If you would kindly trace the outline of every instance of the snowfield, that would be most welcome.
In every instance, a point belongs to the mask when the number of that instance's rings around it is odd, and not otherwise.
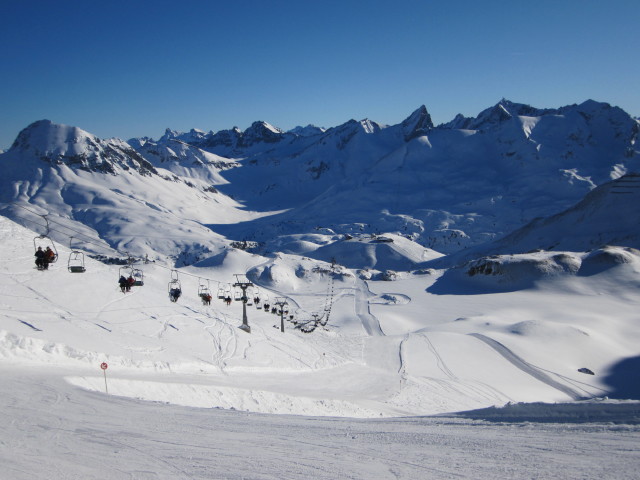
[[[0,358],[2,411],[0,440],[1,478],[267,479],[298,478],[636,478],[640,435],[640,389],[638,379],[640,257],[635,249],[608,248],[616,254],[600,256],[599,269],[583,276],[549,269],[547,252],[527,255],[526,268],[517,268],[517,260],[500,260],[510,275],[532,276],[523,289],[500,289],[499,277],[441,270],[399,272],[395,281],[365,280],[357,271],[283,253],[267,258],[234,249],[179,271],[159,262],[137,265],[144,270],[144,285],[123,294],[116,284],[121,268],[85,258],[86,273],[68,272],[69,248],[56,244],[60,259],[44,272],[33,268],[34,233],[0,217]],[[253,281],[262,300],[284,300],[299,325],[329,311],[329,322],[303,334],[287,317],[283,334],[278,316],[247,305],[251,334],[242,331],[242,302],[223,303],[216,295],[243,273]],[[175,304],[168,300],[168,285],[178,275],[184,295]],[[215,294],[211,306],[203,305],[197,294],[203,284]],[[591,257],[586,253],[566,253],[580,265]],[[537,261],[546,275],[530,266]]]

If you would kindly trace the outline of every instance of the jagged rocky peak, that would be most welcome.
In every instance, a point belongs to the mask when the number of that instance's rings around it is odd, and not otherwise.
[[[482,111],[470,125],[470,129],[478,130],[482,130],[509,120],[514,117],[508,108],[510,102],[506,102],[503,100],[494,106]]]
[[[401,125],[405,140],[408,141],[419,136],[425,135],[430,130],[434,127],[431,117],[424,105],[422,105],[403,121]]]
[[[161,138],[157,141],[160,143],[165,142],[176,138],[180,133],[180,132],[173,130],[169,128],[166,128],[165,132]]]
[[[242,139],[242,146],[248,146],[259,142],[274,143],[280,141],[283,136],[283,132],[280,128],[275,127],[264,121],[256,121],[248,128],[243,132]]]
[[[384,127],[378,123],[370,120],[369,119],[365,119],[358,122],[365,133],[375,133],[380,131]]]
[[[440,125],[439,128],[456,129],[483,130],[487,130],[519,116],[527,116],[536,117],[551,113],[557,113],[557,110],[551,109],[539,109],[526,104],[516,103],[503,98],[495,105],[480,112],[477,117],[466,117],[459,113],[451,122]]]
[[[304,127],[297,126],[287,132],[299,136],[304,137],[308,137],[312,136],[319,135],[325,132],[327,130],[324,128],[315,126],[315,125],[310,124]]]
[[[459,112],[452,121],[439,125],[438,128],[449,129],[457,129],[464,130],[469,129],[470,124],[475,119],[472,117],[466,117]]]
[[[193,128],[188,132],[180,132],[167,128],[164,134],[158,141],[158,143],[164,143],[175,140],[191,144],[198,144],[204,141],[209,137],[214,135],[212,131],[208,133],[198,129]]]
[[[240,139],[243,134],[237,126],[235,126],[231,129],[221,130],[203,140],[197,146],[206,150],[214,151],[219,147],[223,147],[226,149],[233,150],[238,144]]]
[[[143,158],[127,143],[119,139],[103,140],[77,127],[54,123],[49,120],[40,120],[30,125],[20,132],[12,146],[11,151],[47,162],[53,165],[65,164],[73,168],[116,174],[116,165],[126,170],[131,168],[137,170],[142,174],[157,173],[151,164]]]

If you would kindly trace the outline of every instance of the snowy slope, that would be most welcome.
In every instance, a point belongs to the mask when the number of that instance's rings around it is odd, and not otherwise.
[[[586,250],[606,244],[621,245],[640,248],[640,174],[631,173],[603,185],[589,193],[586,197],[570,209],[545,219],[540,219],[507,236],[501,241],[502,245],[509,245],[515,251],[525,251],[532,248],[538,248],[579,251]]]
[[[109,362],[112,394],[204,407],[214,406],[259,412],[364,417],[434,414],[525,401],[560,401],[625,392],[634,398],[639,392],[620,379],[619,369],[636,357],[640,332],[637,325],[639,258],[588,277],[554,277],[536,289],[484,296],[482,289],[429,293],[429,288],[444,272],[400,276],[395,282],[363,281],[347,269],[333,274],[327,264],[288,255],[270,260],[235,249],[220,259],[174,272],[159,264],[143,265],[145,285],[123,295],[116,285],[121,268],[87,260],[87,273],[67,272],[68,249],[58,244],[60,259],[47,273],[34,270],[32,233],[3,218],[2,224],[2,314],[0,318],[0,361],[16,365],[48,365],[66,368],[72,384],[100,391],[105,383],[95,370],[101,361]],[[285,318],[285,333],[280,332],[280,317],[249,305],[250,335],[236,328],[242,324],[242,305],[234,300],[229,307],[216,298],[211,306],[203,306],[196,293],[205,283],[217,297],[218,287],[227,287],[243,269],[259,288],[257,294],[275,304],[277,298],[286,299],[292,319]],[[179,278],[184,294],[176,304],[169,301],[167,291],[174,274]],[[314,316],[330,320],[307,334],[294,327],[313,321]],[[579,368],[590,368],[596,376],[581,374]]]
[[[546,218],[538,218],[523,227],[496,241],[465,250],[430,263],[430,266],[451,266],[482,256],[504,254],[524,253],[534,250],[577,251],[587,251],[607,245],[622,246],[640,249],[640,174],[630,173],[596,188],[575,205],[564,211]]]
[[[0,403],[3,413],[0,417],[1,461],[5,478],[28,480],[35,478],[139,480],[150,479],[208,480],[213,478],[270,480],[279,479],[319,479],[390,480],[423,478],[456,479],[499,478],[521,479],[540,478],[597,480],[604,478],[635,478],[640,427],[628,421],[638,414],[638,404],[601,401],[580,405],[521,405],[468,413],[468,417],[432,417],[393,419],[358,419],[255,414],[228,410],[191,408],[88,392],[68,384],[53,369],[0,366]]]

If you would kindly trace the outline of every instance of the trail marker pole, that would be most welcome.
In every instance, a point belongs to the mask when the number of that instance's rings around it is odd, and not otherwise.
[[[107,395],[108,393],[107,382],[106,371],[108,367],[108,364],[105,362],[103,362],[100,366],[103,371],[105,384],[105,391]]]

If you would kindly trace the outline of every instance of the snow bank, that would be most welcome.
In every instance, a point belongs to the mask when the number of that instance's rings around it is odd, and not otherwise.
[[[546,403],[529,403],[507,404],[501,407],[493,407],[465,412],[457,414],[464,417],[495,422],[531,422],[554,423],[617,423],[629,425],[640,425],[640,401],[623,401],[609,400],[605,398],[598,398],[581,402],[552,404]]]

